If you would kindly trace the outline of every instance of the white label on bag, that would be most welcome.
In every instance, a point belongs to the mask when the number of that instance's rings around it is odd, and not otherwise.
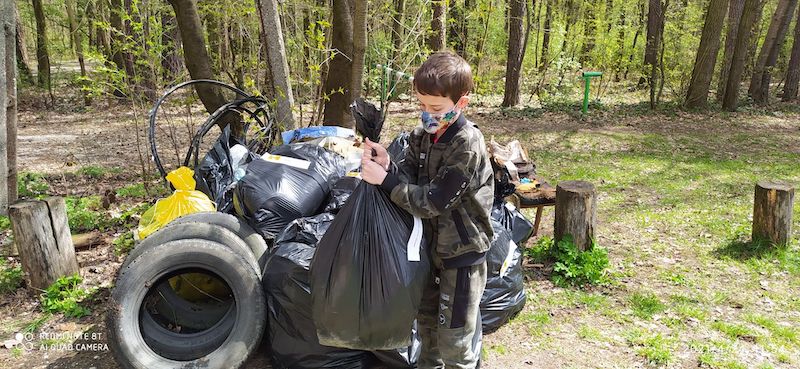
[[[306,160],[298,159],[279,155],[275,155],[267,153],[261,157],[266,161],[286,165],[304,170],[308,170],[310,166],[311,162]]]
[[[505,206],[508,210],[513,212],[517,208],[511,203],[506,201]]]
[[[505,276],[513,260],[514,253],[516,249],[516,245],[513,241],[509,241],[508,249],[508,253],[500,269],[499,277],[503,278]]]
[[[416,262],[420,261],[420,245],[422,241],[423,231],[423,227],[422,223],[421,218],[415,216],[413,229],[407,245],[407,255],[408,261],[412,261]]]

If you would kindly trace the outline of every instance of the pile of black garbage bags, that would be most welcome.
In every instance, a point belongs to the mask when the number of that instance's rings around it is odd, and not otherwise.
[[[345,157],[314,142],[295,142],[276,147],[268,155],[260,156],[232,148],[237,144],[225,131],[196,169],[198,188],[216,202],[219,210],[233,214],[249,223],[267,242],[269,249],[262,281],[267,300],[268,327],[266,336],[274,368],[368,368],[376,365],[393,368],[414,368],[420,352],[420,343],[415,320],[424,286],[430,274],[429,245],[422,235],[422,221],[399,208],[378,188],[361,181],[351,172]],[[522,246],[531,233],[532,225],[519,211],[499,198],[492,212],[495,235],[487,256],[488,278],[481,306],[484,333],[496,330],[521,310],[526,301],[522,265]],[[401,134],[388,148],[393,161],[401,160],[408,148],[408,134]]]

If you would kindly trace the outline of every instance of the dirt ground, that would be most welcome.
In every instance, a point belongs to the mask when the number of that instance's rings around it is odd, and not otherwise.
[[[117,102],[100,102],[90,111],[70,111],[71,101],[60,103],[54,108],[44,109],[42,105],[26,101],[22,94],[19,117],[18,164],[21,172],[48,173],[54,194],[65,195],[102,194],[138,180],[141,171],[155,173],[147,148],[145,112]],[[674,132],[681,132],[681,137],[702,137],[766,131],[777,137],[794,137],[784,149],[787,153],[800,154],[800,116],[795,113],[778,113],[768,118],[747,114],[702,114],[677,111],[644,115],[602,111],[594,113],[588,118],[580,118],[573,114],[538,111],[528,115],[478,105],[472,108],[470,116],[483,130],[487,139],[497,137],[498,141],[520,136],[535,154],[537,148],[564,145],[574,133],[589,133],[596,136],[646,133],[671,138]],[[483,368],[576,368],[603,367],[636,368],[653,366],[639,356],[635,348],[619,343],[625,341],[610,325],[616,324],[606,319],[599,320],[594,328],[602,332],[608,328],[611,340],[577,344],[580,326],[593,318],[580,308],[574,306],[550,312],[550,319],[566,322],[533,336],[526,325],[510,324],[484,337],[485,360]],[[95,338],[67,341],[74,344],[90,343],[87,350],[63,349],[44,351],[33,349],[15,353],[0,346],[0,368],[116,368],[116,364],[104,345],[106,341],[103,319],[112,282],[123,259],[114,254],[110,243],[114,235],[107,234],[105,243],[78,252],[81,273],[87,286],[100,286],[100,291],[91,305],[92,314],[79,320],[55,316],[38,329],[33,338],[34,343],[41,343],[40,334],[62,335],[96,333]],[[20,289],[13,293],[0,296],[0,330],[5,335],[13,334],[41,315],[36,291]],[[416,107],[411,104],[394,104],[382,139],[387,142],[398,132],[416,125]],[[550,282],[541,266],[528,266],[526,289],[531,296],[550,296],[562,292]],[[73,174],[77,169],[90,165],[121,169],[98,180],[89,180]],[[708,144],[722,156],[733,158],[746,155],[750,147],[733,147],[722,140],[709,140]],[[627,232],[617,225],[601,225],[597,243],[614,246],[620,239],[612,235]],[[263,346],[247,364],[245,368],[269,368],[269,359]],[[539,235],[552,235],[553,208],[546,208]],[[609,152],[624,152],[631,149],[616,141],[610,142],[591,149]],[[164,148],[175,142],[186,142],[186,130],[178,125],[173,137],[164,139]],[[698,367],[697,361],[683,353],[670,367]],[[625,283],[642,285],[647,281],[634,280]],[[603,288],[593,292],[604,294]],[[612,259],[619,255],[612,251]],[[539,173],[547,179],[548,173]],[[122,203],[122,207],[134,205]]]

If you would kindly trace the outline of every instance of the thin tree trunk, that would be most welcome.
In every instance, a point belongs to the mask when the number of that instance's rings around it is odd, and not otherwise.
[[[267,52],[269,69],[271,73],[271,82],[276,93],[277,103],[276,111],[277,121],[287,127],[295,128],[296,124],[292,110],[294,103],[294,98],[292,89],[289,79],[289,68],[286,53],[278,8],[278,4],[276,0],[256,0],[261,20],[261,31],[265,36],[267,43]]]
[[[19,73],[20,80],[26,83],[36,83],[33,79],[31,70],[29,64],[29,59],[26,47],[25,46],[25,37],[16,2],[11,2],[14,9],[15,33],[15,46],[17,66]]]
[[[17,190],[17,95],[16,62],[19,58],[17,56],[19,30],[20,24],[15,2],[7,1],[0,6],[4,8],[0,17],[0,23],[4,23],[8,26],[0,28],[0,32],[4,32],[4,43],[0,43],[0,47],[5,49],[5,58],[0,64],[4,66],[5,70],[0,72],[6,80],[0,79],[0,88],[6,89],[4,98],[0,98],[0,109],[4,110],[0,115],[0,131],[0,145],[5,145],[4,156],[5,165],[0,165],[3,169],[0,174],[6,177],[2,182],[6,184],[6,189],[0,189],[0,193],[6,192],[4,198],[0,199],[0,203],[6,200],[6,204],[0,204],[0,214],[8,210],[3,206],[15,203],[18,197]]]
[[[729,111],[735,111],[738,103],[739,86],[741,81],[745,66],[748,51],[748,47],[758,12],[758,8],[762,6],[762,0],[745,0],[743,11],[739,26],[737,32],[736,42],[732,58],[731,66],[726,87],[725,95],[723,99],[723,108]]]
[[[548,54],[550,42],[550,38],[552,21],[553,16],[552,11],[552,4],[554,0],[546,0],[546,12],[544,25],[543,32],[543,37],[541,55],[539,68],[540,72],[544,72],[548,64]]]
[[[644,60],[644,64],[651,67],[651,72],[647,80],[651,94],[651,109],[654,104],[654,93],[655,87],[653,81],[658,65],[658,53],[660,42],[660,21],[663,13],[661,0],[649,0],[648,16],[647,23],[647,31]]]
[[[522,63],[522,50],[525,46],[523,43],[523,17],[526,13],[525,4],[525,0],[510,0],[509,22],[509,32],[507,56],[506,76],[505,81],[504,99],[502,103],[502,107],[509,107],[519,104],[519,81]]]
[[[617,45],[617,62],[614,68],[614,81],[619,82],[621,69],[624,62],[625,50],[625,38],[626,18],[624,5],[620,12],[619,23],[619,27]]]
[[[782,100],[785,101],[790,101],[796,99],[798,95],[798,85],[800,85],[800,6],[797,12],[794,35],[794,39],[786,75]]]
[[[459,4],[458,0],[448,0],[449,6],[449,13],[446,17],[452,21],[447,22],[447,34],[448,32],[447,40],[450,44],[450,48],[454,50],[457,55],[463,56],[465,46],[464,41],[461,36],[461,23],[464,18],[464,12],[463,5]]]
[[[709,4],[699,46],[698,49],[685,104],[689,108],[705,108],[707,105],[707,97],[709,88],[713,74],[720,43],[720,36],[725,17],[726,7],[728,0],[711,0]]]
[[[47,38],[46,23],[41,0],[32,0],[37,32],[37,44],[36,48],[37,62],[37,80],[39,86],[48,90],[50,89],[50,60],[48,51]]]
[[[78,28],[78,20],[76,17],[76,0],[68,0],[65,5],[69,24],[71,38],[73,41],[73,45],[79,64],[81,76],[85,79],[87,75],[84,59],[81,34]],[[87,107],[91,104],[87,91],[82,91],[84,99],[84,103]]]
[[[789,24],[798,0],[780,0],[771,21],[770,26],[758,57],[756,67],[752,76],[748,92],[756,103],[763,104],[768,103],[769,91],[769,85],[771,77],[771,69],[776,64],[779,52],[782,48]]]
[[[323,120],[323,125],[336,125],[345,127],[352,126],[352,119],[348,114],[348,107],[352,99],[352,84],[353,32],[353,23],[350,8],[347,0],[333,0],[333,12],[332,47],[335,51],[330,63],[329,69],[324,89],[327,100],[324,107]]]
[[[644,25],[645,13],[644,3],[641,1],[639,8],[639,17],[638,22],[634,36],[632,44],[631,51],[629,54],[628,63],[626,66],[624,74],[623,79],[627,80],[630,69],[630,67],[633,63],[634,58],[637,44],[642,31]],[[639,85],[642,85],[644,78],[640,77]]]
[[[178,45],[180,45],[180,36],[175,17],[171,12],[162,9],[161,18],[163,32],[161,40],[163,49],[162,60],[163,79],[170,85],[177,78],[180,73],[182,66],[182,62],[178,53]]]
[[[432,10],[433,14],[431,22],[431,33],[428,39],[428,45],[431,50],[435,52],[444,49],[446,42],[446,0],[432,0]]]
[[[586,68],[586,64],[591,60],[591,53],[595,46],[595,33],[596,29],[595,10],[595,4],[593,0],[590,0],[585,3],[584,16],[585,23],[584,25],[583,46],[580,59],[581,64]]]
[[[566,8],[565,12],[566,22],[564,34],[564,39],[562,43],[561,48],[558,54],[564,56],[567,52],[567,46],[570,39],[570,32],[571,24],[574,22],[573,13],[574,4],[573,6],[573,0],[566,0]]]
[[[720,70],[716,94],[716,100],[721,103],[724,96],[732,59],[732,55],[734,50],[739,23],[741,18],[745,0],[730,0],[728,11],[728,22],[726,34],[725,48],[723,54],[723,63]]]
[[[392,56],[392,61],[396,61],[401,50],[402,45],[401,44],[404,33],[403,28],[403,19],[405,11],[405,0],[394,0],[394,8],[392,16],[392,43],[393,47]]]
[[[352,76],[352,93],[351,98],[354,99],[361,97],[365,59],[365,55],[367,40],[367,23],[366,19],[367,11],[367,0],[352,0],[354,5],[353,20],[353,51]]]

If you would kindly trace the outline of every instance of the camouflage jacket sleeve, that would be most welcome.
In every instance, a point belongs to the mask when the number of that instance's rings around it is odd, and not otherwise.
[[[421,218],[433,218],[458,205],[463,195],[468,191],[468,187],[474,178],[480,157],[467,142],[453,146],[458,148],[445,158],[436,175],[428,184],[418,185],[403,181],[397,173],[389,173],[381,186],[391,197],[396,204],[410,213]],[[415,154],[410,151],[407,157]]]

